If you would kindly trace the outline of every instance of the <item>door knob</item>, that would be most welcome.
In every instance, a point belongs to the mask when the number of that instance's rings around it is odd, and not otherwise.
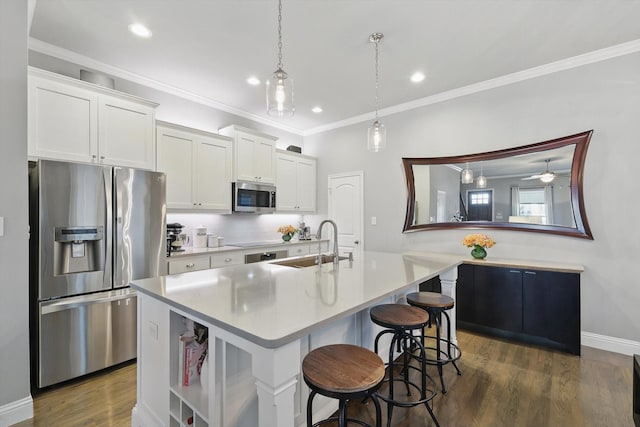
[[[359,240],[355,240],[354,243],[356,245],[358,245],[360,243]]]

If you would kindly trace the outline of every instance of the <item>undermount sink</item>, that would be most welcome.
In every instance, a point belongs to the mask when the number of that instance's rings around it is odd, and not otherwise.
[[[291,259],[281,261],[273,262],[273,264],[296,268],[301,268],[313,266],[317,265],[318,258],[317,254],[293,259]],[[334,258],[334,255],[321,255],[321,263],[323,264],[333,262]],[[348,259],[348,257],[344,256],[339,256],[338,260]]]

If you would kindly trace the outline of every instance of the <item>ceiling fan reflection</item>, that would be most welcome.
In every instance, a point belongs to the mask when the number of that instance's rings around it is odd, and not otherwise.
[[[546,164],[546,168],[545,172],[539,174],[535,174],[528,177],[522,178],[522,180],[525,180],[538,179],[544,183],[549,183],[553,181],[555,179],[556,175],[553,171],[549,171],[549,161],[551,160],[545,160]]]

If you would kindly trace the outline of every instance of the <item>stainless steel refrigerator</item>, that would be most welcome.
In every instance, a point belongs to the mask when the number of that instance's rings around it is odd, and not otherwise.
[[[140,170],[40,160],[29,164],[30,213],[30,269],[32,386],[42,388],[114,365],[136,357],[136,296],[129,286],[131,280],[159,275],[161,265],[165,258],[166,211],[165,174]]]

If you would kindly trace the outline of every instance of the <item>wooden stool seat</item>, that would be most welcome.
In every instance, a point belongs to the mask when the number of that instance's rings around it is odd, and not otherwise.
[[[383,304],[373,307],[370,311],[370,318],[376,323],[382,326],[394,329],[400,327],[408,329],[413,329],[418,328],[428,323],[429,317],[425,311],[419,308],[401,304]]]
[[[453,308],[455,303],[452,297],[438,293],[428,292],[414,292],[406,295],[407,301],[411,305],[423,308],[429,308],[445,310]]]
[[[341,393],[350,394],[370,390],[383,380],[385,373],[385,366],[381,358],[376,354],[366,349],[357,346],[344,344],[336,344],[318,348],[309,353],[303,360],[302,369],[305,381],[318,388],[333,393]]]

